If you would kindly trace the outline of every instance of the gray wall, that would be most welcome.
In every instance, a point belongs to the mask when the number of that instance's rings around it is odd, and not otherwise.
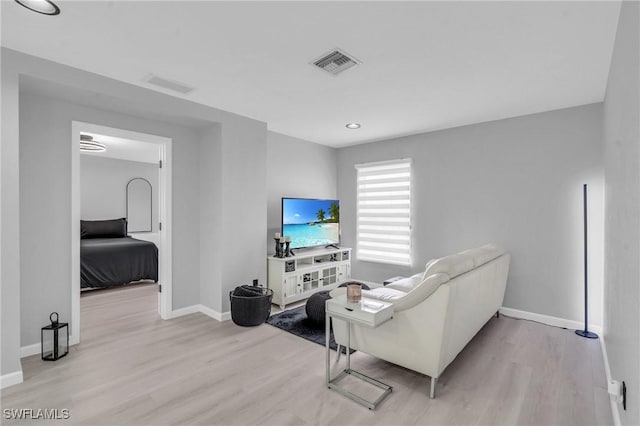
[[[80,155],[80,184],[81,220],[102,220],[126,217],[127,193],[126,189],[129,181],[134,178],[145,178],[152,186],[152,232],[158,232],[158,181],[159,169],[157,164],[146,163],[126,160],[86,155]]]
[[[267,188],[266,183],[267,166],[265,161],[267,154],[266,127],[257,128],[252,131],[241,133],[240,130],[252,130],[241,122],[233,122],[221,128],[221,148],[219,160],[212,163],[211,167],[220,167],[222,180],[218,207],[221,211],[219,248],[221,256],[222,273],[221,277],[222,301],[219,312],[228,312],[230,308],[229,292],[239,285],[251,284],[253,279],[266,283],[266,242],[263,237],[266,231]]]
[[[627,1],[622,3],[604,105],[604,159],[606,184],[605,219],[606,250],[605,265],[605,338],[612,378],[627,382],[629,401],[627,411],[620,409],[621,421],[624,425],[640,425],[640,337],[638,332],[640,323],[640,124],[640,80],[640,23],[640,3]]]
[[[4,375],[21,372],[20,353],[20,330],[18,325],[20,321],[20,224],[19,165],[19,113],[18,109],[19,91],[19,80],[18,67],[7,58],[6,52],[2,48],[1,94],[1,133],[2,141],[0,145],[0,242],[0,301],[1,305],[0,330],[1,334],[0,375]]]
[[[75,120],[165,136],[173,139],[173,259],[173,297],[174,309],[199,303],[198,210],[187,206],[198,206],[199,170],[198,171],[200,136],[197,131],[72,103],[52,99],[23,91],[20,96],[20,142],[21,286],[21,343],[23,347],[40,341],[39,328],[47,323],[48,313],[56,310],[66,322],[71,318],[70,291],[70,233],[69,229],[71,185],[71,121]],[[103,159],[110,163],[118,160]]]
[[[174,310],[201,302],[200,290],[205,286],[216,297],[218,313],[228,309],[228,290],[238,283],[246,283],[257,277],[263,283],[266,279],[266,160],[266,124],[261,122],[6,49],[2,47],[2,146],[0,152],[2,164],[2,251],[0,255],[2,280],[2,375],[20,371],[20,346],[39,341],[31,335],[36,324],[38,329],[53,305],[59,309],[63,318],[69,318],[70,288],[70,152],[63,147],[71,140],[71,120],[82,121],[173,138],[173,254]],[[200,245],[201,201],[203,192],[210,191],[220,213],[219,235],[207,235],[215,244],[209,255],[218,253],[217,270],[205,283],[200,280]],[[220,169],[219,180],[201,182],[200,166]],[[47,258],[34,258],[29,250],[40,245],[47,250]],[[47,223],[60,226],[53,228],[38,220],[38,211],[46,204]],[[216,138],[207,138],[203,130],[216,126],[220,129]],[[36,183],[43,176],[50,177],[42,189]],[[216,148],[209,152],[202,144],[214,144]],[[201,158],[203,154],[221,154],[216,158]],[[21,271],[28,270],[28,275],[21,278]],[[32,149],[41,142],[40,150]],[[20,250],[21,244],[29,249]]]
[[[211,185],[212,182],[222,182],[221,153],[221,126],[211,126],[202,132],[202,138],[203,142],[200,147],[200,181],[202,186],[210,189],[200,191],[200,216],[199,220],[200,248],[200,303],[209,308],[222,312],[222,295],[220,290],[221,274],[221,264],[223,253],[221,241],[222,229],[221,185]]]
[[[411,268],[359,261],[356,256],[352,263],[352,274],[355,278],[381,282],[384,278],[420,272],[428,260],[489,242],[499,243],[513,255],[504,303],[506,307],[573,320],[582,319],[582,182],[591,184],[592,238],[602,241],[602,227],[597,225],[597,217],[602,217],[601,104],[586,106],[508,119],[340,149],[338,153],[338,196],[341,201],[342,234],[344,245],[354,246],[356,242],[356,173],[354,164],[409,157],[413,158],[413,264]],[[601,323],[602,263],[595,248],[592,253],[592,322]]]
[[[275,250],[273,238],[275,232],[280,232],[281,220],[281,198],[286,197],[335,199],[337,190],[336,169],[337,153],[336,149],[270,131],[267,135],[267,226],[267,251],[271,256]]]

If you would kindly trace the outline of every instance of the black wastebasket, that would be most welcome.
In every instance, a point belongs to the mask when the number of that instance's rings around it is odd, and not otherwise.
[[[230,292],[231,315],[233,322],[240,326],[256,326],[265,322],[270,315],[273,290],[264,288],[244,285],[236,288]]]

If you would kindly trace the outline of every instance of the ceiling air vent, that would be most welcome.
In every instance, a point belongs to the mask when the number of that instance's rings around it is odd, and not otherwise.
[[[328,72],[333,75],[337,75],[342,72],[350,68],[359,64],[360,61],[340,50],[336,49],[329,53],[312,62],[312,64],[323,70]]]
[[[153,74],[150,74],[143,80],[149,83],[166,89],[178,92],[183,94],[187,94],[191,92],[195,89],[186,85],[182,83],[166,79]]]

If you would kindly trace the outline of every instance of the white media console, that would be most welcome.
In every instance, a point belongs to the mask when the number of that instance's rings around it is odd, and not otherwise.
[[[349,281],[351,276],[351,248],[340,248],[338,249],[324,249],[301,252],[291,257],[278,258],[272,256],[268,257],[268,286],[273,292],[273,303],[277,304],[284,310],[285,305],[305,299],[319,291],[332,289],[345,282]]]

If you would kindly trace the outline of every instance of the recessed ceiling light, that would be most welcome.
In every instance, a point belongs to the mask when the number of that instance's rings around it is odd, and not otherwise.
[[[358,129],[362,126],[360,124],[356,123],[348,123],[347,125],[346,123],[346,128],[351,129]]]
[[[19,4],[26,8],[35,12],[47,15],[59,15],[60,11],[59,7],[51,1],[47,0],[14,0]]]
[[[80,150],[87,152],[102,152],[106,151],[106,146],[100,142],[94,141],[92,136],[83,134],[80,134]]]

